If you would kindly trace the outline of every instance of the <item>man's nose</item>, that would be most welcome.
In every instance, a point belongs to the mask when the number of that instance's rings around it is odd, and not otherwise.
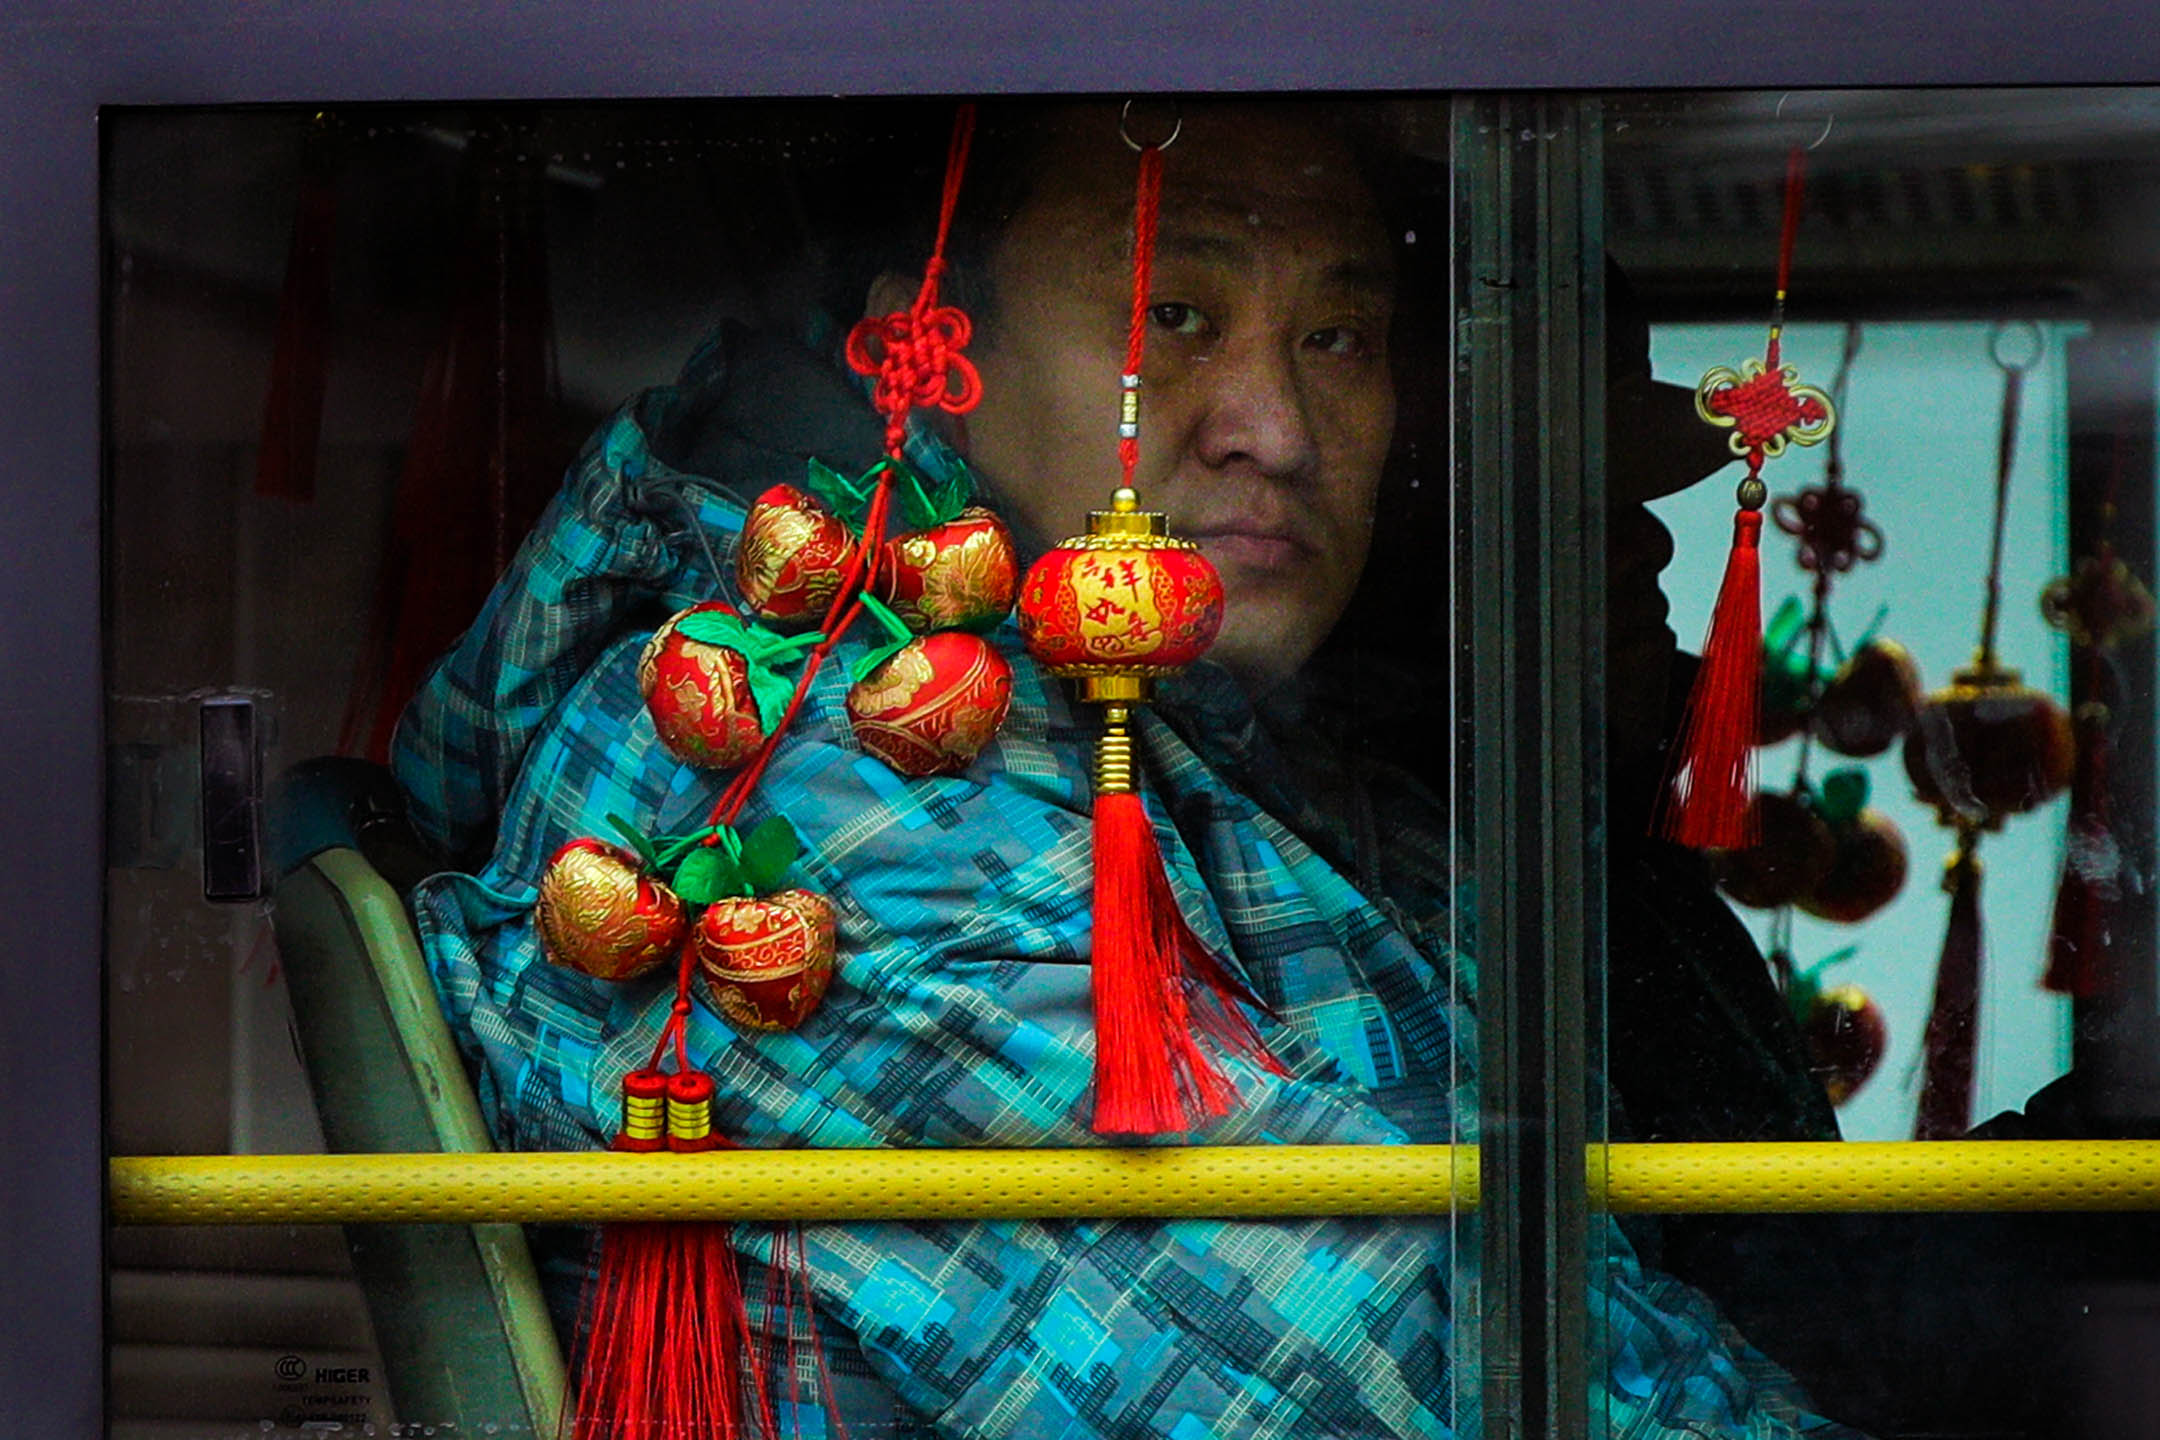
[[[1196,438],[1199,457],[1212,469],[1248,469],[1286,480],[1304,479],[1317,467],[1318,443],[1292,346],[1276,336],[1255,336],[1221,348],[1197,365],[1193,382],[1200,388]]]

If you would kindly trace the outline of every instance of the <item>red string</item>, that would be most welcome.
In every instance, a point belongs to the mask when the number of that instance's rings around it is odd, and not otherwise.
[[[1984,663],[1993,664],[1995,655],[1994,645],[2001,598],[2001,581],[2008,489],[2011,479],[2019,423],[2024,376],[2021,368],[2005,367],[2005,384],[1999,430],[1997,471],[1991,532],[1990,563],[1987,573],[1979,653]]]
[[[859,321],[848,334],[845,351],[848,362],[857,373],[876,376],[872,405],[886,418],[886,450],[895,459],[900,458],[905,441],[907,417],[912,408],[934,406],[959,415],[973,409],[981,397],[980,378],[974,366],[960,352],[972,336],[971,320],[958,307],[938,305],[939,285],[946,263],[944,255],[972,141],[975,113],[972,103],[958,109],[948,149],[937,234],[917,297],[909,309]]]
[[[1793,258],[1803,207],[1804,185],[1804,151],[1796,145],[1789,153],[1784,192],[1784,201],[1773,317],[1766,349],[1766,369],[1775,372],[1780,364],[1780,342]]]
[[[1159,145],[1148,145],[1141,150],[1138,171],[1134,236],[1133,292],[1127,347],[1122,380],[1119,452],[1123,486],[1132,489],[1138,460],[1138,386],[1143,364],[1162,177],[1162,151]]]
[[[861,321],[849,334],[846,350],[849,363],[858,373],[877,375],[872,404],[887,418],[886,448],[893,461],[901,461],[909,409],[934,404],[955,414],[971,409],[980,397],[980,381],[973,365],[958,353],[972,332],[964,312],[936,304],[944,257],[974,131],[975,106],[965,103],[958,109],[948,148],[936,239],[917,298],[908,310]],[[820,627],[822,639],[807,655],[788,704],[756,752],[722,792],[708,816],[707,825],[733,827],[801,709],[825,662],[863,612],[861,597],[874,583],[886,527],[894,468],[882,468],[864,519],[863,534]],[[694,966],[688,946],[678,962],[675,1012],[656,1045],[654,1064],[673,1039],[679,1062],[687,1069],[684,1040]],[[871,341],[883,352],[873,358]],[[717,833],[703,843],[720,843]]]

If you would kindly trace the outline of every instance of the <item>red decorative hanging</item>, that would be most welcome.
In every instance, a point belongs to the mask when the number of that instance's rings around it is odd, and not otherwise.
[[[2117,645],[2150,631],[2155,619],[2154,598],[2103,537],[2095,551],[2042,593],[2042,613],[2072,644],[2076,681],[2072,694],[2082,697],[2073,715],[2077,743],[2062,874],[2054,906],[2043,987],[2084,999],[2114,992],[2121,982],[2113,957],[2112,912],[2121,895],[2122,852],[2115,839],[2110,792],[2111,724],[2115,685],[2109,654]],[[2113,502],[2105,508],[2111,522]]]
[[[512,135],[481,130],[471,137],[463,180],[464,212],[448,322],[427,366],[395,496],[367,641],[340,730],[339,750],[384,760],[398,717],[432,666],[478,610],[558,484],[563,457],[551,451],[557,398],[546,264],[543,163],[538,147],[519,147]]]
[[[1664,838],[1695,848],[1740,848],[1752,843],[1753,752],[1758,731],[1762,640],[1759,544],[1767,490],[1760,473],[1764,460],[1782,454],[1788,444],[1812,445],[1830,434],[1835,411],[1827,394],[1797,383],[1797,371],[1781,362],[1782,325],[1803,196],[1801,152],[1795,147],[1789,158],[1774,307],[1764,359],[1746,361],[1739,373],[1722,366],[1706,374],[1697,389],[1697,412],[1705,422],[1731,429],[1730,447],[1748,462],[1748,474],[1738,485],[1733,544],[1702,654],[1702,664],[1685,710],[1653,829]]]
[[[1223,593],[1218,575],[1194,543],[1169,536],[1164,515],[1142,510],[1135,485],[1151,272],[1165,149],[1177,136],[1156,144],[1126,143],[1138,151],[1132,298],[1117,431],[1121,478],[1108,509],[1090,512],[1088,534],[1066,540],[1039,559],[1023,580],[1019,618],[1031,654],[1054,675],[1075,679],[1081,700],[1103,706],[1103,731],[1097,742],[1093,823],[1094,894],[1091,963],[1096,1049],[1094,1129],[1103,1134],[1151,1135],[1187,1132],[1228,1112],[1236,1090],[1200,1038],[1282,1073],[1240,1006],[1258,1003],[1194,933],[1179,911],[1142,797],[1130,726],[1133,709],[1149,699],[1153,682],[1189,665],[1213,642],[1222,620]]]
[[[686,1041],[695,983],[729,1022],[754,1031],[792,1030],[816,1010],[834,973],[836,938],[832,905],[820,894],[778,886],[797,853],[793,831],[777,817],[742,835],[735,826],[826,662],[866,608],[906,635],[906,628],[874,597],[899,476],[922,494],[902,455],[910,410],[934,404],[954,414],[972,409],[981,392],[972,367],[958,352],[971,331],[966,315],[936,299],[946,243],[973,130],[974,107],[959,109],[948,154],[937,242],[911,308],[861,323],[848,338],[850,364],[877,378],[872,402],[886,419],[887,460],[871,471],[858,540],[837,523],[824,528],[811,500],[786,486],[761,498],[737,558],[746,601],[793,629],[823,604],[818,630],[786,638],[758,627],[721,602],[693,605],[660,628],[640,659],[640,686],[671,749],[691,763],[738,769],[700,830],[660,843],[619,823],[649,870],[673,876],[674,888],[610,876],[611,894],[639,897],[634,943],[621,942],[610,924],[593,944],[589,919],[576,933],[578,957],[598,953],[603,964],[641,961],[651,941],[647,912],[674,917],[677,900],[704,907],[676,949],[675,1001],[645,1066],[626,1078],[620,1150],[694,1152],[725,1145],[710,1123],[714,1080],[690,1065]],[[705,1224],[604,1226],[597,1279],[586,1306],[573,1440],[761,1436],[775,1434],[763,1356],[752,1341],[733,1257],[732,1226]],[[787,1349],[817,1343],[804,1255],[798,1240],[776,1242],[767,1313],[785,1313]],[[803,669],[791,683],[771,667],[800,658]],[[543,936],[569,926],[542,913]]]
[[[313,500],[326,386],[337,203],[336,139],[329,115],[316,115],[303,147],[301,185],[277,316],[270,385],[267,392],[255,483],[256,494],[301,502]]]
[[[1970,1128],[1981,973],[1984,945],[1980,903],[1982,867],[1976,853],[1977,833],[1965,831],[1946,866],[1943,884],[1950,897],[1949,919],[1937,969],[1936,985],[1923,1040],[1923,1087],[1917,1109],[1913,1138],[1920,1140],[1956,1139]]]
[[[1981,834],[2049,800],[2069,782],[2075,757],[2070,719],[2052,698],[2023,684],[2017,671],[2000,663],[1995,647],[2008,495],[2025,371],[2039,360],[2037,340],[2032,360],[2014,363],[2004,357],[2002,329],[1991,340],[1991,351],[2004,376],[1990,558],[1979,642],[1971,665],[1955,673],[1950,685],[1927,696],[1906,739],[1904,762],[1918,799],[1935,807],[1940,821],[1958,836],[1944,879],[1952,901],[1924,1045],[1924,1079],[1914,1138],[1951,1138],[1970,1127],[1983,937],[1977,848]]]

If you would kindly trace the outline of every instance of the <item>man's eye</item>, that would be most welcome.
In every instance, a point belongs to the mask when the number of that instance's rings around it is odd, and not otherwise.
[[[1367,358],[1375,352],[1367,331],[1353,326],[1328,326],[1309,332],[1305,341],[1306,348],[1327,354],[1355,358]]]
[[[1191,335],[1202,333],[1206,325],[1205,315],[1195,307],[1183,302],[1159,302],[1149,308],[1150,319],[1157,326],[1176,334]]]

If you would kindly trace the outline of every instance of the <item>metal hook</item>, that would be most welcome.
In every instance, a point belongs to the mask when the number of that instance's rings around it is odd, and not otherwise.
[[[1128,127],[1129,117],[1136,100],[1128,98],[1121,109],[1119,123],[1119,134],[1124,143],[1137,154],[1148,147],[1133,139]],[[1173,123],[1168,137],[1153,145],[1158,151],[1166,151],[1178,138],[1182,130],[1182,113],[1172,101]]]
[[[1826,112],[1824,127],[1814,141],[1804,147],[1806,151],[1811,152],[1817,149],[1827,140],[1835,125],[1835,112]],[[1782,120],[1786,103],[1791,97],[1791,92],[1785,92],[1780,98],[1774,110],[1774,118]]]
[[[2019,373],[2033,369],[2043,358],[2046,338],[2038,324],[2030,320],[1999,322],[1990,333],[1989,350],[1991,360],[2004,372]],[[2029,358],[2014,360],[2005,357],[2004,341],[2014,333],[2028,335],[2031,341]]]

